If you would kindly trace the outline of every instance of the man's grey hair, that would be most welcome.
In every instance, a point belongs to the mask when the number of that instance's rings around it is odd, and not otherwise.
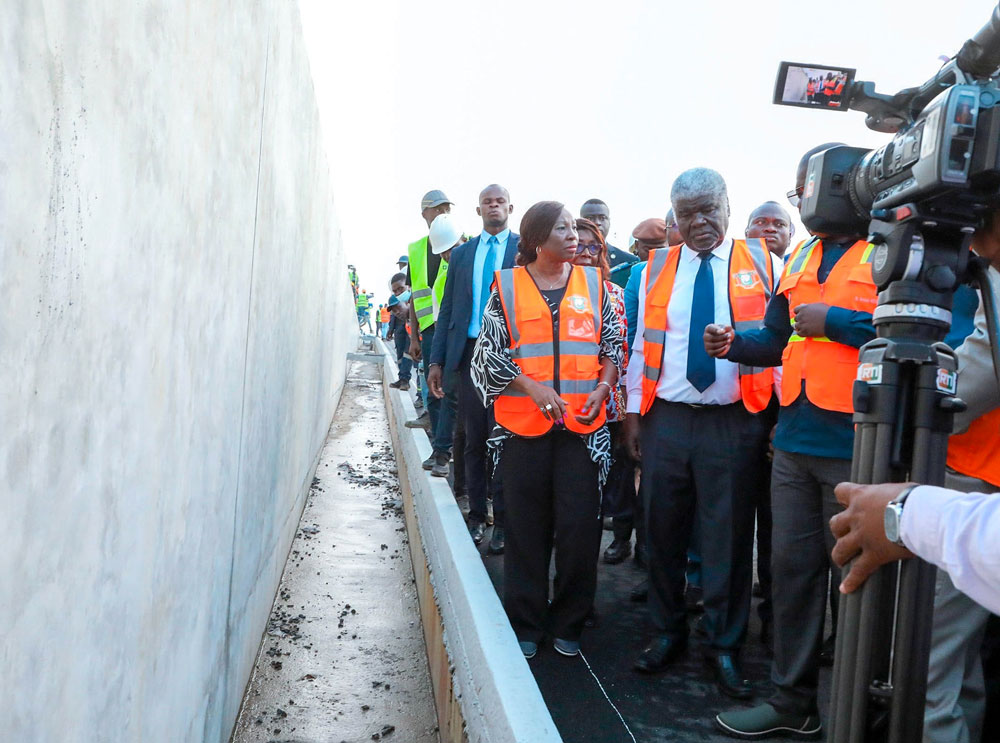
[[[677,199],[686,199],[710,197],[722,204],[728,204],[728,196],[726,184],[723,178],[717,171],[707,168],[692,168],[681,173],[674,181],[670,193],[671,205],[676,208]]]

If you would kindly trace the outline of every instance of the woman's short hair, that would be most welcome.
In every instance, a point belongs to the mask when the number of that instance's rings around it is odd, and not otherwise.
[[[552,230],[565,208],[564,204],[554,201],[541,201],[531,206],[523,215],[519,226],[520,234],[518,246],[517,264],[523,266],[530,264],[536,260],[538,247],[544,243],[551,234]]]
[[[586,231],[592,234],[600,246],[600,250],[597,257],[597,265],[601,272],[603,280],[609,280],[610,272],[610,267],[607,254],[607,244],[599,228],[591,220],[584,218],[578,218],[576,221],[576,226],[578,233]]]

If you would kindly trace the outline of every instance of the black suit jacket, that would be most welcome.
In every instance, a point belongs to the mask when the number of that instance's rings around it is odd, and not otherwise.
[[[473,303],[473,278],[475,253],[481,239],[478,235],[454,250],[449,261],[447,281],[436,325],[436,330],[428,363],[441,365],[446,372],[458,369],[468,337],[468,329],[471,319]],[[513,267],[520,236],[511,232],[508,238],[502,265],[504,269]]]

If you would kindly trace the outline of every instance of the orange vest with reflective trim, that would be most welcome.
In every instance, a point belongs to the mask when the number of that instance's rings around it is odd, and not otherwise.
[[[643,372],[642,397],[640,413],[645,415],[655,400],[658,381],[664,362],[664,345],[668,323],[668,308],[683,246],[673,247],[651,251],[647,263],[646,291],[643,344],[645,365]],[[775,283],[770,255],[762,239],[734,240],[729,263],[729,301],[734,329],[738,332],[762,327],[767,303]],[[739,373],[741,398],[747,410],[753,413],[761,412],[771,399],[773,382],[773,369],[753,367],[739,364]]]
[[[603,281],[597,268],[573,266],[558,313],[558,337],[554,332],[554,318],[549,306],[525,266],[496,272],[495,279],[509,332],[511,358],[523,373],[535,381],[554,389],[568,405],[564,425],[568,430],[587,435],[604,425],[606,418],[605,406],[601,405],[598,417],[589,425],[580,424],[575,419],[598,384],[601,366],[598,356],[602,323]],[[521,437],[538,437],[548,432],[553,426],[529,396],[507,387],[494,401],[495,422]]]
[[[822,256],[822,243],[818,238],[801,245],[788,260],[777,291],[787,296],[791,323],[796,306],[817,302],[854,311],[873,313],[877,303],[877,288],[871,276],[871,259],[874,247],[864,241],[858,241],[838,260],[823,284],[818,282],[818,272]],[[857,372],[859,348],[835,342],[826,337],[802,337],[793,332],[783,353],[782,360],[781,405],[788,406],[798,398],[804,382],[807,399],[819,408],[837,412],[854,413],[852,391]]]
[[[1000,488],[1000,407],[974,420],[965,433],[951,436],[948,441],[947,465],[959,473],[985,481]]]

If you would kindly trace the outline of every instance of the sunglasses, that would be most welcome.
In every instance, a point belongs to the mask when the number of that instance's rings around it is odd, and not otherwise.
[[[791,205],[796,208],[798,208],[801,202],[802,196],[804,192],[804,187],[799,187],[786,192],[786,197]]]
[[[601,250],[600,244],[596,243],[578,243],[577,252],[584,253],[588,253],[592,256],[596,256],[600,254]]]

